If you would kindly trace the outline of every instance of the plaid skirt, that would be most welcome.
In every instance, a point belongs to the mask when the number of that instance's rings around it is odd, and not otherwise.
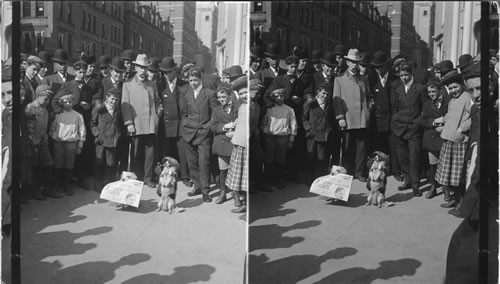
[[[459,142],[458,143],[445,140],[442,145],[439,157],[439,161],[437,169],[435,178],[438,183],[442,185],[449,186],[457,186],[462,185],[465,180],[464,177],[463,170],[466,151],[467,143]]]
[[[249,179],[248,170],[248,164],[247,153],[246,148],[241,146],[235,145],[232,152],[230,162],[230,166],[228,174],[226,181],[226,185],[230,189],[234,191],[248,191],[248,177]]]

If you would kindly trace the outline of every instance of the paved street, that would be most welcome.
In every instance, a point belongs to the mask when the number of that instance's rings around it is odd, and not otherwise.
[[[393,177],[389,177],[387,193],[388,200],[395,203],[394,207],[380,208],[373,206],[365,207],[367,190],[357,179],[353,181],[348,205],[340,203],[330,205],[326,203],[325,198],[308,192],[308,187],[291,183],[285,190],[268,193],[262,192],[251,196],[249,239],[250,243],[249,271],[250,275],[249,283],[255,284],[266,283],[364,283],[441,283],[444,279],[446,256],[451,235],[461,221],[439,206],[443,201],[442,194],[429,201],[423,197],[414,198],[411,190],[400,192],[396,189],[399,184]]]
[[[74,284],[109,283],[241,283],[243,279],[246,244],[246,223],[238,219],[239,215],[229,212],[234,208],[231,200],[221,205],[203,203],[201,197],[190,198],[185,194],[189,189],[179,182],[177,201],[179,207],[186,208],[185,212],[171,215],[165,212],[156,212],[156,194],[154,189],[144,186],[139,210],[117,210],[106,201],[99,199],[99,194],[93,191],[76,190],[75,195],[57,200],[35,201],[22,207],[22,240],[21,244],[22,256],[22,283],[70,283]]]

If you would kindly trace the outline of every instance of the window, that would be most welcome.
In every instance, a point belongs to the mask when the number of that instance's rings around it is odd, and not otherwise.
[[[96,52],[96,42],[93,42],[92,47],[92,54],[94,54],[95,56]]]
[[[43,37],[42,32],[38,32],[37,34],[36,32],[36,47],[37,51],[40,51],[44,49],[43,46]]]
[[[64,40],[64,34],[60,33],[59,32],[58,39],[58,47],[59,49],[63,49],[65,47],[63,46]]]
[[[59,9],[60,7],[59,12],[59,17],[62,21],[63,20],[63,16],[64,2],[60,1],[62,2],[59,2],[59,6],[60,4]]]
[[[106,5],[105,1],[102,1],[102,8],[103,12],[106,12]]]
[[[118,6],[118,19],[121,20],[121,6]]]
[[[423,11],[423,16],[427,16],[428,11],[426,10]]]
[[[209,21],[209,17],[210,18],[207,14],[205,17],[205,21]]]
[[[29,1],[25,1],[21,2],[23,3],[23,17],[31,17],[31,2]]]
[[[72,50],[72,36],[70,33],[68,36],[68,53],[70,56],[71,58]]]
[[[94,14],[93,19],[93,33],[96,33],[96,17]]]
[[[24,52],[27,53],[31,53],[31,45],[32,47],[31,41],[31,37],[29,32],[26,32],[24,35]]]
[[[69,2],[68,5],[68,14],[67,12],[68,16],[68,22],[71,23],[72,21],[72,6]]]
[[[82,11],[82,30],[85,30],[86,24],[86,15],[85,11]]]
[[[35,5],[36,7],[36,12],[35,10],[36,16],[37,17],[43,17],[44,15],[44,3],[41,1],[36,1]]]
[[[83,52],[85,52],[85,49],[86,45],[84,41],[82,41],[81,44],[81,49],[80,53]]]
[[[261,1],[257,2],[254,2],[254,12],[262,12],[263,10],[263,2],[259,2]]]
[[[105,38],[106,38],[106,36],[105,25],[103,21],[102,24],[102,37]]]
[[[101,54],[104,54],[102,55],[106,54],[105,46],[103,44],[102,46],[102,50]]]

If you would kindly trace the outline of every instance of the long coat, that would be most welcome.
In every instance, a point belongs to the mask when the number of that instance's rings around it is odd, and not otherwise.
[[[95,108],[92,112],[91,128],[92,133],[95,138],[96,144],[104,147],[111,148],[116,148],[119,140],[122,134],[122,127],[123,123],[120,112],[118,106],[112,115],[108,112],[106,108],[100,109]]]
[[[176,137],[180,137],[180,125],[181,119],[180,102],[182,94],[181,90],[189,84],[185,81],[181,80],[178,77],[176,83],[173,93],[170,89],[168,82],[162,94],[163,112],[163,121],[165,128],[165,137],[170,138]]]
[[[195,100],[193,88],[184,87],[185,93],[181,98],[181,103],[180,105],[182,117],[181,126],[181,136],[186,142],[198,145],[210,138],[211,118],[212,110],[215,104],[216,99],[216,95],[215,91],[203,87]]]
[[[409,89],[407,94],[405,91],[405,85],[402,84],[397,87],[395,93],[391,94],[392,108],[393,115],[391,123],[391,129],[396,136],[403,136],[407,138],[412,137],[412,136],[421,132],[419,121],[423,105],[429,98],[427,94],[426,86],[414,82]]]
[[[228,114],[219,103],[212,113],[212,123],[211,130],[214,136],[212,147],[212,153],[216,155],[223,156],[231,156],[233,145],[230,138],[225,135],[226,131],[223,131],[223,126],[228,123],[236,120],[238,113],[238,107],[233,104],[230,112]]]
[[[388,132],[390,128],[391,108],[391,95],[391,86],[390,82],[386,82],[385,86],[382,86],[381,80],[377,75],[372,86],[371,91],[373,95],[374,106],[373,111],[373,115],[376,128],[377,132]]]
[[[371,93],[369,89],[368,80],[363,77],[354,78],[348,71],[341,76],[335,78],[333,89],[333,101],[332,103],[336,120],[345,119],[347,124],[347,130],[356,129],[367,128],[370,115],[369,104],[371,97]]]
[[[328,138],[329,133],[334,129],[335,125],[335,120],[333,112],[332,105],[327,103],[325,109],[322,109],[316,101],[304,104],[304,112],[301,118],[302,120],[303,126],[306,132],[306,138],[312,140],[322,142],[326,142]]]
[[[134,125],[136,131],[135,135],[140,135],[155,134],[157,131],[159,123],[159,119],[158,112],[160,107],[161,101],[158,94],[156,84],[146,79],[143,83],[136,77],[123,84],[122,95],[121,109],[124,125]]]
[[[426,101],[423,106],[421,119],[420,120],[420,124],[424,129],[422,144],[423,148],[429,151],[440,152],[443,141],[440,136],[440,132],[436,131],[433,125],[433,121],[437,118],[444,117],[447,111],[448,107],[448,100],[442,97],[442,102],[439,109],[431,100]]]

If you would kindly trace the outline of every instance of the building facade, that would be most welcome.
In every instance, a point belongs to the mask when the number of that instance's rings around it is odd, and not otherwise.
[[[12,2],[10,1],[2,1],[0,4],[1,15],[0,21],[1,31],[2,33],[1,38],[4,39],[5,33],[7,26],[11,25],[12,23]],[[8,59],[11,55],[12,51],[10,45],[12,43],[5,41],[7,40],[1,40],[1,56],[2,62]]]
[[[150,5],[136,1],[134,2],[125,2],[125,16],[127,20],[124,23],[124,28],[125,32],[123,40],[123,49],[131,49],[145,52],[150,57],[154,57],[161,58],[173,55],[173,48],[174,42],[173,27],[171,23],[163,19],[158,10],[158,8],[151,3],[149,4]]]
[[[180,65],[184,64],[188,62],[193,62],[194,50],[196,46],[195,20],[196,10],[196,1],[173,2],[160,1],[156,2],[161,16],[173,24],[173,32],[175,40],[173,47],[173,57],[176,63]]]
[[[195,30],[201,40],[203,45],[207,47],[210,54],[212,60],[211,65],[215,66],[216,51],[216,47],[215,42],[217,38],[218,11],[218,2],[196,2],[196,11]]]
[[[434,62],[440,62],[444,60],[451,60],[455,66],[458,62],[458,58],[463,54],[470,54],[474,56],[480,52],[479,44],[475,37],[473,32],[474,24],[480,20],[481,16],[481,2],[468,2],[457,1],[453,2],[435,2],[436,7],[435,28],[434,34],[432,38],[434,42]]]
[[[389,52],[390,46],[391,30],[390,21],[386,16],[381,14],[372,1],[333,2],[261,2],[251,2],[251,45],[266,45],[272,42],[278,42],[280,46],[282,57],[288,56],[296,45],[310,53],[315,49],[332,50],[336,44],[343,44],[349,47],[354,47],[372,53],[378,50]]]
[[[249,4],[245,3],[219,2],[219,13],[217,29],[217,34],[216,47],[217,51],[216,56],[216,67],[220,75],[223,69],[236,65],[241,65],[243,70],[248,70],[249,47],[248,49],[249,37],[248,25],[249,15]]]
[[[431,1],[414,1],[414,15],[413,17],[414,21],[414,25],[416,32],[420,37],[426,44],[428,49],[428,56],[426,64],[433,64],[433,60],[434,42],[432,38],[434,34],[435,16],[435,2]]]

